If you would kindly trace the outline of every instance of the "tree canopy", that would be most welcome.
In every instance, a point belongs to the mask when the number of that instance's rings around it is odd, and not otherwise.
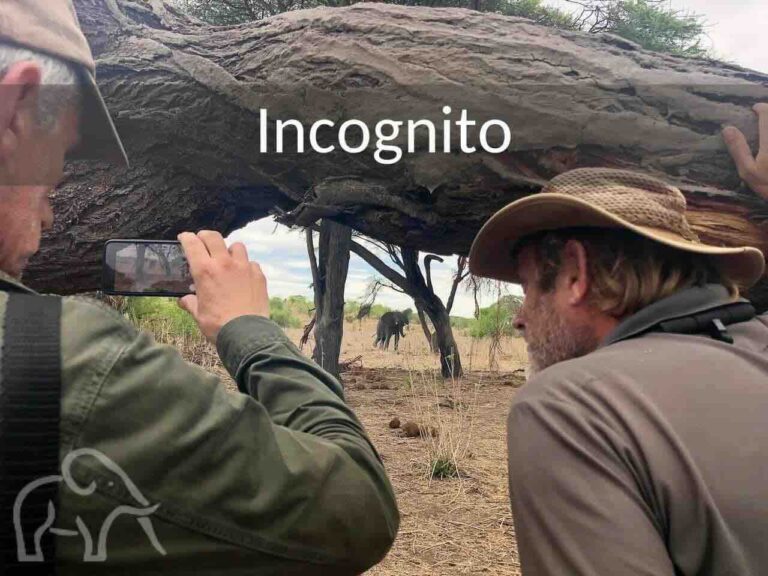
[[[685,56],[707,56],[708,50],[701,45],[706,28],[701,16],[669,7],[664,0],[567,0],[578,9],[570,12],[546,5],[543,0],[386,0],[386,3],[408,6],[454,7],[528,18],[538,23],[563,29],[578,30],[594,33],[608,32],[626,38],[650,50]],[[191,14],[212,24],[231,25],[257,20],[289,11],[320,6],[340,7],[354,4],[360,0],[172,0],[175,4]]]

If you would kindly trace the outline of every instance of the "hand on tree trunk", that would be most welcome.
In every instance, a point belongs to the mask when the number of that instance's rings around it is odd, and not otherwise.
[[[768,102],[755,105],[754,110],[758,116],[760,137],[758,154],[754,157],[744,134],[738,129],[732,126],[727,127],[722,131],[725,141],[737,167],[740,177],[750,188],[768,202]]]

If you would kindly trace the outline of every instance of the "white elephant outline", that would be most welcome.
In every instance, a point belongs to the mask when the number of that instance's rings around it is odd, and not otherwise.
[[[83,562],[103,562],[107,560],[107,537],[112,524],[121,515],[134,515],[154,548],[164,557],[167,553],[157,538],[150,517],[159,507],[160,503],[152,506],[135,485],[121,467],[101,452],[88,448],[82,448],[69,452],[62,462],[62,474],[49,476],[30,482],[19,493],[14,501],[13,517],[17,546],[17,558],[19,562],[44,562],[44,556],[41,544],[42,536],[48,531],[57,536],[83,537],[85,548]],[[131,495],[143,508],[119,504],[107,517],[101,527],[95,553],[93,538],[90,531],[78,515],[75,520],[79,531],[52,527],[56,516],[56,510],[53,503],[49,501],[47,520],[34,532],[34,554],[28,552],[21,524],[21,512],[24,501],[28,495],[41,486],[48,484],[64,482],[75,493],[82,496],[91,496],[96,490],[96,482],[93,481],[85,487],[80,487],[72,476],[71,467],[73,461],[82,456],[91,456],[120,478]]]

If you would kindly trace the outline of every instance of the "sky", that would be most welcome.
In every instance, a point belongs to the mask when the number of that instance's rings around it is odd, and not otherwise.
[[[707,40],[718,57],[742,66],[768,73],[768,0],[668,0],[671,8],[688,10],[703,16],[707,24]],[[232,234],[229,240],[245,242],[251,258],[261,264],[267,278],[270,295],[284,297],[292,295],[303,295],[312,299],[311,278],[303,233],[276,224],[270,219],[262,219]],[[368,283],[376,273],[357,256],[352,253],[345,296],[346,301],[363,298]],[[434,263],[433,268],[433,281],[438,295],[445,301],[449,294],[456,258],[446,258],[445,264]],[[383,289],[377,301],[395,309],[413,308],[413,303],[406,295]],[[475,308],[470,294],[459,288],[452,315],[471,317]],[[573,10],[573,5],[565,0],[549,0],[547,4]],[[482,294],[481,306],[488,306],[497,298],[497,294]],[[512,292],[520,293],[519,288],[513,287]]]
[[[707,25],[708,45],[720,59],[763,72],[768,72],[768,0],[668,0],[668,5],[673,9],[682,10],[701,15]],[[567,10],[573,10],[579,6],[567,0],[546,0],[546,4]]]

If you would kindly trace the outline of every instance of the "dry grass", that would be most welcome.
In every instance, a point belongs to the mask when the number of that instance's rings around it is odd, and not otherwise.
[[[345,324],[342,361],[362,356],[343,376],[347,398],[382,457],[396,492],[401,513],[401,527],[396,543],[386,559],[367,573],[373,576],[408,576],[490,574],[501,576],[519,576],[520,570],[509,504],[506,477],[505,421],[508,407],[523,378],[516,370],[526,367],[525,348],[518,339],[501,339],[494,354],[490,354],[493,343],[457,333],[456,337],[466,374],[462,379],[444,381],[439,375],[439,358],[430,353],[426,340],[416,326],[401,340],[400,352],[373,349],[376,321],[368,320],[359,327],[357,322]],[[178,347],[186,358],[220,375],[233,391],[234,387],[217,358],[215,349],[198,337],[177,335],[161,323],[143,326],[155,333],[159,341]],[[435,437],[407,438],[388,427],[393,417],[436,429]],[[303,331],[289,328],[288,335],[297,344]]]
[[[401,339],[398,353],[393,351],[394,339],[389,352],[373,348],[375,336],[376,320],[367,319],[361,323],[356,322],[346,323],[342,345],[342,360],[350,360],[362,354],[364,367],[377,368],[394,368],[410,370],[439,369],[439,357],[430,353],[428,344],[419,326],[413,324],[406,331],[406,337]],[[494,366],[489,364],[492,341],[488,338],[475,339],[460,331],[455,331],[454,335],[461,354],[461,359],[465,370],[469,372],[494,370]],[[496,354],[497,369],[501,372],[510,372],[526,365],[526,351],[522,339],[504,337],[499,340],[499,348]],[[293,341],[298,343],[302,333],[302,329],[289,329],[285,331]],[[315,343],[311,336],[304,353],[310,352]]]

